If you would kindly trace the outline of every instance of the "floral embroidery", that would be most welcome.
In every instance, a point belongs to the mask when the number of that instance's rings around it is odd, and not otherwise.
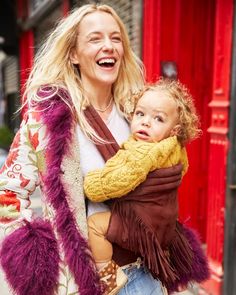
[[[6,190],[3,194],[0,194],[0,221],[4,223],[10,221],[10,220],[18,217],[19,216],[20,206],[20,202],[16,197],[16,193],[9,191]]]
[[[36,153],[36,154],[38,166],[39,173],[43,173],[44,172],[46,168],[45,157],[45,153],[43,151],[39,151],[37,152]]]
[[[41,125],[31,120],[31,124],[29,124],[30,116],[31,113],[27,113],[22,121],[20,129],[17,133],[11,146],[11,148],[4,166],[0,171],[1,175],[0,187],[4,190],[6,188],[11,190],[15,190],[17,186],[17,195],[20,197],[27,198],[29,193],[34,191],[38,177],[37,157],[37,153],[42,152],[38,149],[39,145],[39,133],[38,131]],[[15,181],[11,183],[10,179],[14,179]],[[38,150],[36,153],[36,148]]]
[[[14,164],[11,168],[12,169],[7,172],[7,176],[11,178],[17,178],[18,175],[20,175],[20,171],[22,170],[22,165],[18,164]]]
[[[29,179],[24,178],[22,174],[20,174],[20,177],[19,175],[21,181],[20,186],[22,187],[26,187],[30,181]]]
[[[31,131],[29,129],[29,139],[33,148],[35,149],[33,150],[36,150],[39,144],[38,136],[39,136],[38,132],[37,132],[33,135]]]
[[[41,116],[40,111],[32,111],[31,113],[32,119],[36,121],[36,122],[40,122],[41,120]]]
[[[16,197],[16,193],[15,193],[11,191],[5,191],[5,193],[1,194],[0,195],[0,204],[3,205],[14,205],[16,207],[17,211],[20,211],[20,202]]]

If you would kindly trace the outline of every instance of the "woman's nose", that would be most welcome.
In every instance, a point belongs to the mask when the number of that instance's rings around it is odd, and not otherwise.
[[[112,51],[114,50],[113,44],[111,40],[110,41],[110,37],[109,39],[108,37],[104,39],[103,50]]]

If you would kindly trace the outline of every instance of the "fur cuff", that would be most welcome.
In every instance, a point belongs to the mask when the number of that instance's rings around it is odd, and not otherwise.
[[[57,286],[59,271],[59,257],[58,246],[50,222],[38,219],[32,222],[25,221],[25,225],[24,225],[13,232],[4,239],[0,251],[0,259],[1,265],[6,275],[6,277],[10,285],[17,295],[23,295],[53,295]]]

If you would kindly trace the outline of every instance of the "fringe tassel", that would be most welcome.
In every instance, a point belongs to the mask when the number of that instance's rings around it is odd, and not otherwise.
[[[133,211],[123,206],[119,206],[119,202],[116,202],[112,210],[119,216],[123,217],[118,219],[121,223],[120,228],[123,234],[122,241],[122,247],[132,251],[142,256],[144,263],[155,278],[159,279],[168,290],[169,292],[178,291],[178,288],[185,286],[192,281],[201,282],[205,280],[209,277],[209,269],[206,257],[203,252],[200,242],[195,233],[190,229],[177,222],[174,235],[167,249],[163,249],[158,241],[156,232],[151,231],[143,222],[143,221],[139,216],[135,215]],[[113,242],[119,244],[114,238]]]
[[[122,223],[121,228],[127,228],[128,237],[123,236],[123,242],[122,247],[141,255],[144,261],[144,263],[148,268],[154,277],[159,279],[165,285],[172,283],[178,278],[178,274],[170,263],[168,251],[163,250],[154,232],[150,231],[140,218],[134,214],[132,210],[129,211],[129,214],[125,212],[126,210],[122,210],[125,207],[119,205],[118,201],[115,206],[116,213],[121,214],[122,217],[121,221]],[[130,222],[125,222],[126,219]],[[115,240],[111,242],[116,242]],[[121,213],[121,209],[123,212]]]

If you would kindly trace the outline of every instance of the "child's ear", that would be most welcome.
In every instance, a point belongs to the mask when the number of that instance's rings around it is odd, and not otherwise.
[[[72,63],[73,64],[79,64],[79,60],[77,55],[76,50],[75,48],[72,48],[69,55],[70,60]]]
[[[173,129],[171,131],[170,135],[173,136],[178,136],[180,133],[181,129],[181,125],[180,124],[176,124],[178,125],[175,125]]]

